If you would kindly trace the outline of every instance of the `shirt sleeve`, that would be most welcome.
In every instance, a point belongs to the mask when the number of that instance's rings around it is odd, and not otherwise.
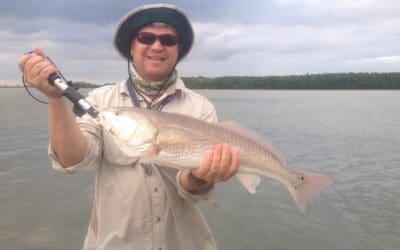
[[[89,135],[87,132],[83,132],[86,138],[87,144],[88,146],[83,160],[77,164],[66,168],[62,166],[57,155],[49,143],[48,150],[48,155],[51,161],[52,166],[54,170],[64,173],[68,174],[73,173],[80,170],[90,170],[94,169],[99,165],[99,161],[100,149],[99,143],[94,137]]]
[[[217,122],[218,120],[216,111],[213,105],[210,101],[205,98],[204,98],[201,115],[200,119],[207,122]]]
[[[203,200],[208,201],[208,203],[212,205],[216,205],[215,192],[215,184],[212,185],[211,188],[204,192],[198,194],[194,194],[186,190],[181,184],[180,179],[180,175],[185,171],[181,170],[179,172],[178,170],[176,177],[176,181],[178,193],[179,196],[183,199],[191,201],[195,203],[202,199]]]
[[[61,165],[58,157],[56,153],[52,148],[51,143],[49,143],[48,150],[48,155],[51,161],[53,169],[60,172],[65,173],[73,173],[80,170],[90,170],[94,169],[99,165],[102,149],[101,144],[102,139],[102,134],[98,121],[86,114],[81,117],[77,117],[76,120],[77,123],[84,135],[87,143],[87,147],[84,158],[81,162],[73,166],[66,168]],[[97,108],[96,104],[96,100],[95,96],[90,94],[86,99],[90,104]]]

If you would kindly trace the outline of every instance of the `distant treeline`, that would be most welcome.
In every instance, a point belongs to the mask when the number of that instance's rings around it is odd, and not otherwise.
[[[245,76],[241,77],[237,76],[217,77],[213,78],[201,77],[184,77],[183,79],[185,83],[189,88],[198,89],[400,89],[400,73],[326,73],[322,74],[291,75],[287,76],[265,76],[259,77]]]
[[[400,72],[394,73],[335,73],[313,74],[299,75],[277,76],[237,76],[215,77],[212,78],[199,76],[200,77],[182,77],[187,87],[194,89],[400,89]],[[109,85],[114,83],[106,83],[102,85],[79,81],[73,83],[81,88],[96,88],[100,86]],[[7,87],[5,84],[1,87]]]

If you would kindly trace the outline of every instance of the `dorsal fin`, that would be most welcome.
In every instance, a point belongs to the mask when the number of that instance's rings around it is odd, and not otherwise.
[[[252,140],[256,143],[262,146],[267,149],[270,153],[274,155],[286,166],[286,161],[282,154],[275,148],[269,140],[253,131],[250,130],[244,127],[240,124],[236,122],[232,121],[223,121],[221,122],[215,123],[217,127],[218,126],[222,128],[231,130],[233,132],[239,134]]]

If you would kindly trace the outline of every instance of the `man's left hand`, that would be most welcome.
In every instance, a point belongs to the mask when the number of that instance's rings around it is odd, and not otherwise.
[[[226,143],[216,144],[212,151],[207,152],[199,168],[193,169],[192,174],[197,178],[205,181],[214,183],[222,181],[226,181],[236,174],[238,170],[240,162],[238,150],[232,148]]]

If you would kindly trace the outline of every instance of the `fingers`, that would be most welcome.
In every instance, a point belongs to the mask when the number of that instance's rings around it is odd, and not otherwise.
[[[28,82],[32,82],[37,79],[40,80],[47,79],[48,75],[45,73],[55,72],[56,67],[48,60],[43,51],[39,48],[35,48],[31,53],[27,53],[20,57],[18,64],[21,72],[23,73],[26,80],[31,80]]]
[[[227,143],[223,143],[222,146],[221,160],[220,167],[218,174],[220,180],[225,179],[225,177],[228,173],[229,172],[232,158],[231,155],[231,150]]]
[[[33,52],[36,54],[41,56],[45,58],[46,56],[42,49],[40,48],[36,48],[38,47],[34,48]]]
[[[236,149],[232,149],[230,152],[231,152],[230,163],[229,167],[227,169],[227,173],[226,171],[225,175],[221,176],[221,181],[226,181],[228,180],[236,174],[239,168],[240,162],[239,153]]]
[[[21,72],[24,73],[25,64],[26,64],[28,60],[29,60],[33,57],[38,56],[38,55],[44,58],[46,58],[46,56],[43,51],[39,48],[34,48],[34,50],[30,52],[26,53],[22,56],[20,57],[18,61],[18,65],[20,69]]]
[[[38,87],[46,88],[48,84],[47,80],[50,75],[51,74],[57,71],[56,67],[45,58],[41,56],[34,54],[33,54],[30,59],[26,62],[23,69],[23,73],[26,81],[35,86]]]
[[[26,64],[28,60],[32,57],[32,54],[25,54],[19,58],[18,65],[20,69],[21,72],[24,73],[25,64]]]
[[[215,182],[222,181],[226,181],[236,174],[238,170],[240,161],[238,152],[234,149],[231,149],[227,143],[223,143],[221,144],[217,144],[212,151],[208,152],[204,158],[199,168],[193,171],[193,174],[197,177],[204,180],[209,181]]]
[[[216,182],[224,179],[229,171],[229,169],[231,161],[231,152],[229,147],[227,143],[223,143],[215,146],[214,151],[214,157],[212,163],[211,170],[209,171],[208,178]]]
[[[211,150],[209,151],[207,151],[205,156],[199,168],[196,169],[192,172],[195,172],[195,176],[202,179],[206,180],[207,175],[211,168],[211,166],[213,159],[214,152]]]
[[[43,92],[50,97],[58,97],[60,94],[58,90],[48,84],[48,77],[53,73],[57,72],[57,68],[48,60],[43,52],[40,48],[35,48],[33,53],[25,54],[21,56],[18,62],[19,67],[24,76],[25,81],[38,89]]]
[[[221,164],[222,152],[223,149],[221,144],[217,144],[214,148],[213,158],[211,163],[211,167],[207,174],[207,179],[214,181],[218,181],[218,177],[217,179],[219,173]]]
[[[23,71],[23,73],[27,81],[31,83],[35,83],[35,81],[34,80],[38,78],[39,74],[45,67],[50,66],[50,64],[46,61],[45,61],[43,57],[35,55],[33,55],[25,64]]]
[[[42,62],[38,62],[34,67],[32,67],[30,75],[31,78],[36,80],[40,82],[46,82],[47,85],[47,81],[50,75],[51,74],[57,71],[57,70],[50,62],[46,61],[40,61]]]

